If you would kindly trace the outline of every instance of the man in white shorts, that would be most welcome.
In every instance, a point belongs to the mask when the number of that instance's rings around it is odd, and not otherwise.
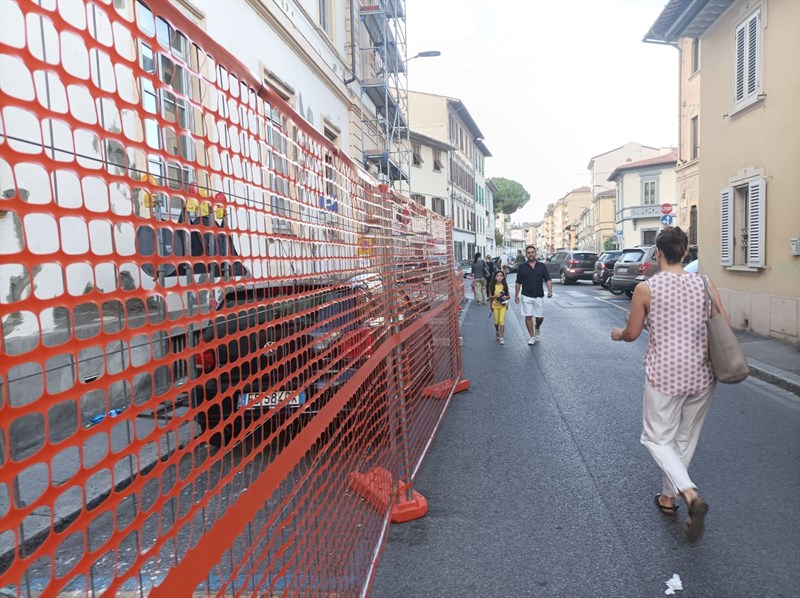
[[[546,282],[547,290],[547,297],[552,299],[552,281],[546,266],[536,260],[536,247],[529,245],[526,249],[526,262],[520,265],[517,272],[515,288],[515,302],[520,305],[520,289],[522,293],[521,312],[525,320],[525,324],[530,336],[527,344],[532,345],[541,340],[540,330],[544,317],[543,313],[544,295],[543,286]]]

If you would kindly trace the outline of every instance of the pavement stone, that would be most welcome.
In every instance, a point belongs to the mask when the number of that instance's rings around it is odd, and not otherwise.
[[[768,338],[744,331],[734,331],[748,359],[751,375],[800,396],[800,346],[773,338]]]

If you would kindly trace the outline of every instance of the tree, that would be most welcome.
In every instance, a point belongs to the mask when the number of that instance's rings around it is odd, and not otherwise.
[[[514,180],[498,177],[490,179],[498,190],[494,195],[494,202],[495,210],[510,215],[526,204],[530,200],[530,195],[521,184]]]
[[[500,247],[504,245],[504,236],[503,234],[500,230],[496,228],[495,231],[495,246]]]
[[[612,240],[611,237],[607,237],[604,243],[604,250],[609,251],[614,249],[615,244]]]

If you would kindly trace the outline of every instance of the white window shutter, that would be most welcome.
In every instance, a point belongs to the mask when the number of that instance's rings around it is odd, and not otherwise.
[[[748,183],[748,223],[747,266],[763,268],[765,263],[765,179],[759,179]]]
[[[740,103],[745,97],[746,45],[746,37],[745,24],[741,24],[736,30],[735,35],[735,90],[734,103]]]
[[[731,187],[726,187],[721,190],[720,197],[720,266],[733,266],[733,197],[734,192]]]
[[[746,96],[750,97],[758,92],[758,88],[759,38],[760,21],[758,12],[747,22],[747,75]]]

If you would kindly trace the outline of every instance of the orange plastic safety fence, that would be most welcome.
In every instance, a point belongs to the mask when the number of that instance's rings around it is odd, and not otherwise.
[[[54,595],[353,595],[366,589],[394,507],[403,501],[461,374],[451,230],[448,221],[380,186],[248,74],[248,70],[164,1],[3,0],[0,28],[0,314],[0,593],[23,596]]]

